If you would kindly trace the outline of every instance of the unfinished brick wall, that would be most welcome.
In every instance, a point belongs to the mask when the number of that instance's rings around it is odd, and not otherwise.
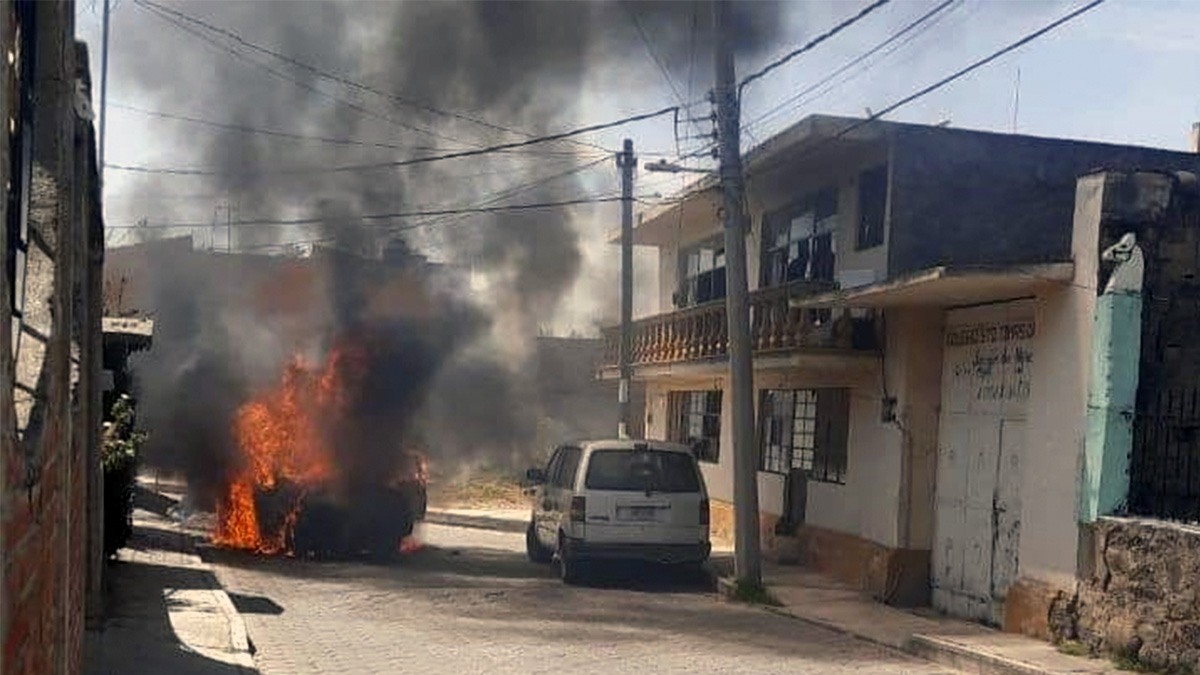
[[[4,195],[2,221],[7,229],[27,218],[27,235],[18,238],[10,264],[10,236],[0,239],[0,259],[6,261],[0,285],[0,461],[0,562],[3,566],[3,586],[0,590],[1,673],[82,673],[83,622],[88,562],[88,484],[96,470],[94,412],[88,404],[98,383],[90,374],[96,361],[90,308],[99,305],[99,274],[89,269],[103,243],[90,116],[76,92],[78,75],[86,74],[86,51],[74,41],[74,3],[61,1],[3,3],[0,24],[6,50],[18,45],[26,50],[14,62],[33,57],[32,78],[9,66],[4,75],[6,93],[33,86],[32,132],[0,135],[1,176],[14,186],[17,199]],[[27,173],[12,161],[14,144],[32,142],[32,160]],[[19,107],[2,109],[5,120],[18,116]],[[15,305],[12,301],[14,288],[23,288]],[[28,195],[27,209],[22,208],[21,192]]]

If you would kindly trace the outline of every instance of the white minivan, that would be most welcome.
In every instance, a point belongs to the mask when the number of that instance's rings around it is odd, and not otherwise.
[[[535,562],[556,561],[564,583],[578,582],[584,565],[593,560],[637,560],[669,564],[699,566],[709,556],[709,504],[703,479],[693,452],[686,446],[654,441],[604,440],[557,447],[545,469],[529,469],[526,480],[534,487],[534,504],[527,532],[527,554]]]

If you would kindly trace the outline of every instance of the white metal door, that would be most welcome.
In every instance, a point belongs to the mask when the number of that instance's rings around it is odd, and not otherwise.
[[[932,580],[934,606],[949,613],[999,623],[1008,587],[1017,576],[1020,526],[1020,465],[1033,357],[1034,326],[1031,307],[1026,301],[949,311],[945,335]]]

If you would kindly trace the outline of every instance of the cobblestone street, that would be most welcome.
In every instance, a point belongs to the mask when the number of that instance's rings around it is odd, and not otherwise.
[[[263,559],[219,549],[205,553],[245,619],[259,669],[269,675],[397,673],[611,673],[615,672],[812,673],[948,673],[946,669],[843,635],[756,608],[717,602],[702,579],[682,580],[648,570],[603,574],[590,587],[564,587],[549,568],[528,563],[523,554],[523,535],[426,524],[423,535],[426,548],[396,564],[305,562],[286,559]]]

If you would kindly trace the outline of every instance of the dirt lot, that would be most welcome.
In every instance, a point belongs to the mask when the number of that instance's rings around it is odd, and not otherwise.
[[[478,475],[468,478],[446,479],[439,480],[437,476],[432,477],[429,486],[429,505],[438,508],[473,508],[480,509],[523,508],[531,503],[515,477],[499,475]]]

